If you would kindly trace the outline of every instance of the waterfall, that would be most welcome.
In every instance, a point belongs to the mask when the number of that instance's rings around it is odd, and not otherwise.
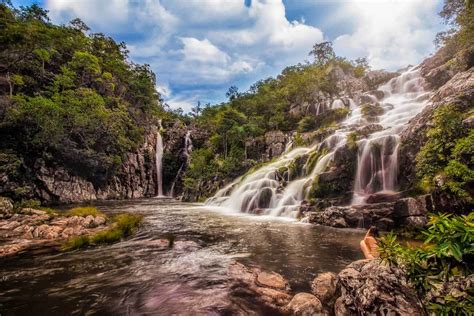
[[[174,195],[174,190],[175,186],[185,167],[188,165],[189,161],[190,154],[192,153],[193,147],[191,136],[191,131],[188,130],[186,134],[185,135],[184,142],[184,146],[182,152],[185,158],[185,162],[181,164],[181,165],[176,175],[171,187],[169,195],[171,197],[175,196]]]
[[[357,142],[358,151],[357,170],[355,175],[353,204],[364,203],[368,195],[382,191],[395,191],[397,186],[399,134],[410,119],[420,112],[428,102],[430,94],[423,90],[421,76],[418,68],[414,67],[378,88],[378,97],[368,93],[363,94],[354,100],[349,98],[344,103],[340,97],[327,104],[319,104],[315,107],[317,115],[326,108],[333,109],[348,107],[351,111],[349,115],[340,125],[339,129],[319,143],[306,147],[289,147],[280,158],[236,180],[206,201],[206,204],[227,210],[268,215],[295,217],[302,202],[306,199],[314,180],[329,167],[337,150],[347,144],[347,135],[362,128],[376,125],[376,130]],[[377,115],[372,118],[367,117],[365,108],[367,103],[377,108]],[[294,166],[302,161],[306,163],[299,174],[294,174]]]
[[[163,147],[163,142],[161,134],[162,129],[161,120],[159,122],[159,128],[156,135],[157,139],[156,146],[156,164],[157,186],[157,196],[159,197],[163,196],[163,180],[162,169]]]
[[[398,165],[398,149],[400,142],[399,134],[404,128],[410,119],[420,112],[427,104],[430,94],[423,89],[423,81],[419,69],[415,67],[407,71],[378,88],[378,89],[384,93],[384,97],[379,104],[384,109],[384,113],[379,117],[377,123],[381,126],[382,130],[374,133],[359,141],[358,146],[358,160],[354,188],[353,204],[363,204],[369,195],[377,192],[394,193],[397,189]]]

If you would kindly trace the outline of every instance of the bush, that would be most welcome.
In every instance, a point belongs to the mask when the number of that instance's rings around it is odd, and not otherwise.
[[[121,214],[114,217],[113,216],[112,223],[108,229],[96,233],[92,235],[88,235],[76,236],[69,239],[62,245],[61,249],[65,251],[77,249],[100,244],[109,244],[114,243],[135,233],[139,226],[143,218],[141,215],[133,214]]]
[[[474,253],[474,211],[465,216],[439,215],[432,215],[429,222],[429,226],[423,233],[425,239],[423,247],[417,248],[407,248],[400,245],[396,240],[396,236],[392,233],[382,238],[379,243],[380,258],[392,265],[400,267],[406,271],[408,277],[429,310],[434,313],[444,315],[469,315],[474,309],[474,292],[472,288],[463,288],[467,282],[466,277],[472,274],[472,261]]]
[[[454,105],[448,104],[439,108],[434,112],[433,119],[433,125],[427,132],[428,140],[420,150],[416,158],[416,168],[421,187],[427,191],[431,191],[435,190],[446,193],[468,203],[473,203],[474,201],[470,192],[473,186],[474,172],[474,160],[472,159],[474,151],[474,131],[468,132],[466,128],[461,128],[463,119],[467,116],[459,109]]]
[[[75,207],[77,208],[70,209],[67,213],[68,216],[79,216],[84,217],[90,215],[94,216],[94,217],[98,216],[102,216],[105,217],[105,214],[101,212],[95,207]]]

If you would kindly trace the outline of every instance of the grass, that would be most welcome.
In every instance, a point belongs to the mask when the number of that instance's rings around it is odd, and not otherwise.
[[[79,216],[84,217],[90,215],[95,216],[93,217],[100,216],[106,217],[105,214],[100,211],[95,207],[77,207],[69,210],[67,213],[68,216]]]
[[[108,229],[96,233],[92,235],[86,235],[76,236],[69,239],[63,244],[61,248],[63,251],[67,251],[102,244],[111,244],[119,241],[134,234],[138,228],[143,218],[141,215],[131,214],[120,214],[112,217],[112,223]]]

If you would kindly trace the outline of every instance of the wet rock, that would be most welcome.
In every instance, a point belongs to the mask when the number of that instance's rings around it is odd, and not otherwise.
[[[256,279],[256,284],[263,287],[278,289],[282,290],[286,290],[290,287],[289,286],[286,280],[279,274],[272,272],[259,272]]]
[[[368,91],[367,93],[374,96],[379,100],[383,99],[385,95],[383,91],[379,90],[370,90],[372,91]]]
[[[173,249],[180,251],[194,251],[200,249],[201,247],[199,244],[193,241],[176,241],[174,242],[173,243]]]
[[[327,306],[331,305],[332,301],[333,301],[336,290],[336,278],[337,278],[335,274],[330,272],[320,273],[313,281],[311,285],[312,292],[321,302]]]
[[[400,197],[400,193],[394,192],[378,192],[373,194],[372,194],[366,199],[366,203],[372,204],[374,203],[393,202],[397,201]]]
[[[260,311],[261,314],[267,314],[278,315],[283,313],[286,305],[291,301],[292,297],[289,293],[289,289],[287,281],[281,276],[273,272],[263,272],[257,268],[250,268],[234,261],[229,267],[229,275],[233,281],[231,288],[231,297],[241,305],[251,305],[250,309]]]
[[[308,316],[321,314],[323,308],[321,303],[319,299],[315,296],[309,293],[297,293],[286,307],[286,311],[290,313],[291,315]]]
[[[337,290],[340,294],[336,301],[334,308],[336,315],[360,314],[395,315],[424,315],[423,310],[418,301],[415,291],[410,286],[406,280],[406,276],[401,269],[381,264],[379,260],[360,260],[352,263],[338,274],[337,283]]]
[[[415,216],[424,216],[431,210],[430,201],[430,195],[425,195],[427,196],[423,196],[416,198],[412,198],[412,197],[400,199],[395,203],[394,208],[394,217],[398,218],[402,217]]]

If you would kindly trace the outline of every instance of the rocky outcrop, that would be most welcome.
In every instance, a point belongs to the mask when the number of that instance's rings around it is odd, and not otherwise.
[[[5,211],[5,209],[0,212],[0,238],[3,242],[0,246],[0,256],[12,255],[24,250],[29,247],[41,245],[52,241],[57,242],[75,236],[90,234],[100,231],[106,228],[106,218],[100,215],[94,216],[90,215],[84,216],[61,216],[50,214],[45,211],[28,208],[25,208],[20,211],[15,213]]]
[[[264,137],[265,138],[266,152],[267,158],[269,159],[280,156],[285,150],[285,146],[288,140],[286,135],[283,132],[279,131],[270,131],[272,132],[267,132]]]
[[[257,268],[250,268],[235,262],[229,266],[229,274],[231,278],[231,287],[230,296],[232,301],[245,312],[269,315],[334,315],[338,316],[353,315],[425,315],[423,308],[416,292],[407,280],[405,272],[399,268],[386,265],[379,260],[359,260],[350,264],[337,275],[333,273],[321,273],[311,283],[312,293],[300,293],[292,294],[285,279],[280,275],[273,272],[264,272]],[[453,281],[452,291],[460,287],[466,288],[470,281],[462,283]]]
[[[98,185],[80,176],[75,174],[63,167],[58,165],[47,165],[41,161],[37,161],[31,173],[33,177],[26,183],[21,184],[23,188],[27,188],[30,193],[23,197],[27,198],[38,199],[44,202],[51,203],[68,203],[86,201],[100,199],[114,199],[137,198],[155,195],[156,187],[155,153],[156,141],[156,128],[151,128],[145,136],[145,143],[134,152],[127,153],[119,169],[114,176],[102,185]],[[18,180],[11,178],[12,174],[4,173],[3,175],[0,171],[0,193],[8,195],[13,193],[9,191],[18,191],[11,186]]]
[[[337,288],[338,294],[334,306],[334,311],[335,315],[359,315],[363,314],[386,315],[424,315],[423,309],[414,290],[407,281],[405,273],[400,269],[382,264],[379,260],[360,260],[352,263],[339,273],[337,277]]]
[[[472,106],[472,101],[474,98],[474,68],[469,70],[455,74],[451,79],[435,92],[431,99],[432,102],[420,113],[410,121],[408,125],[400,135],[401,143],[399,151],[399,174],[398,181],[402,190],[409,190],[416,186],[416,182],[415,165],[416,157],[421,148],[426,142],[428,138],[426,134],[427,130],[430,126],[434,111],[443,105],[450,104],[456,105],[462,111],[468,111]],[[443,211],[441,208],[435,210]]]
[[[353,228],[368,228],[373,225],[382,230],[390,230],[399,227],[403,227],[413,229],[418,229],[424,227],[427,223],[427,216],[428,212],[432,212],[434,208],[431,195],[423,195],[423,196],[404,198],[399,199],[394,202],[387,202],[347,206],[331,206],[319,211],[306,205],[303,206],[304,210],[301,210],[306,222],[335,227],[344,228],[350,227]]]

